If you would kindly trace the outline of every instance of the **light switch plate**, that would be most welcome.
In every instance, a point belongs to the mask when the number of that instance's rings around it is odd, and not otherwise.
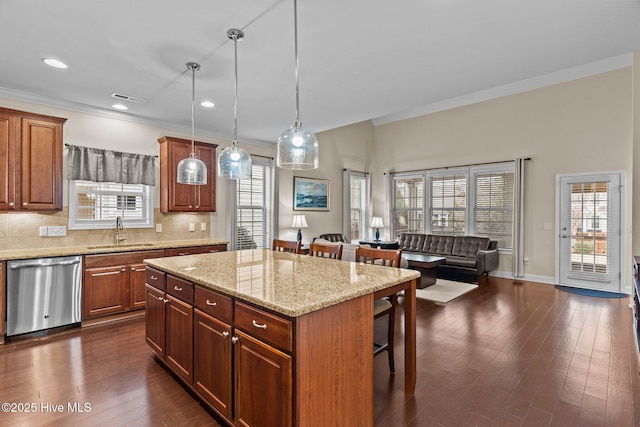
[[[67,235],[66,230],[66,226],[48,226],[48,236],[51,237],[60,237],[65,236]]]
[[[46,226],[40,226],[39,229],[39,236],[42,237],[47,237],[48,235],[48,227]]]
[[[163,228],[161,223],[157,223],[155,226],[155,231],[159,233],[162,232]]]
[[[191,232],[195,231],[195,224],[193,223],[189,223],[189,231]]]
[[[207,224],[203,222],[203,223],[200,224],[200,230],[202,231],[206,231],[207,229]]]

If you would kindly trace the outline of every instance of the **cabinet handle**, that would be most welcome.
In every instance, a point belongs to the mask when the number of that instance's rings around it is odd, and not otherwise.
[[[196,205],[196,209],[197,209],[201,206],[198,205]]]
[[[220,251],[219,250],[210,250],[211,253],[215,253]]]
[[[224,338],[227,338],[229,336],[229,332],[225,331],[222,333],[222,334]]]
[[[211,302],[211,301],[207,299],[206,301],[206,305],[211,306],[215,306],[218,304],[215,302]]]
[[[164,303],[168,303],[170,301],[168,299],[164,299]]]
[[[234,336],[233,338],[232,336],[232,344],[236,344],[238,342],[239,338]]]
[[[174,286],[174,290],[177,291],[182,291],[183,289],[182,287]]]
[[[150,275],[150,279],[153,280],[157,280],[157,277],[152,275],[151,277]]]
[[[126,268],[122,268],[121,270],[122,272],[126,272]]]
[[[9,202],[9,206],[12,207],[14,206],[14,202]]]
[[[187,252],[181,252],[180,251],[179,256],[189,255],[191,253]]]
[[[158,297],[158,300],[163,300],[164,298],[165,297],[162,296]]]
[[[28,203],[27,202],[23,202],[23,204],[22,205],[26,207],[27,205],[28,207]]]
[[[264,329],[266,330],[267,329],[267,325],[265,324],[260,324],[258,323],[254,320],[252,320],[252,323],[254,327]]]
[[[135,267],[131,267],[131,271],[136,271],[136,268]]]

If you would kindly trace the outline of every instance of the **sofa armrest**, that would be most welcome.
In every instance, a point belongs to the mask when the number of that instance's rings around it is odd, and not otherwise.
[[[493,249],[491,250],[479,250],[477,253],[477,274],[479,275],[487,273],[498,268],[499,262],[499,254],[498,249]]]

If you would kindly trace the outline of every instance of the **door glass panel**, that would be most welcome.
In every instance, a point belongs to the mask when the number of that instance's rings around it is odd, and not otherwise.
[[[605,275],[609,274],[607,258],[609,241],[607,235],[608,191],[608,182],[571,183],[571,255],[570,272],[577,273],[599,275]]]

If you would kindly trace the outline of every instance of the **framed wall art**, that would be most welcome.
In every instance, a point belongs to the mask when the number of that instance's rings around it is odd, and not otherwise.
[[[330,181],[328,180],[299,177],[294,177],[293,206],[293,210],[326,211],[330,211]]]

